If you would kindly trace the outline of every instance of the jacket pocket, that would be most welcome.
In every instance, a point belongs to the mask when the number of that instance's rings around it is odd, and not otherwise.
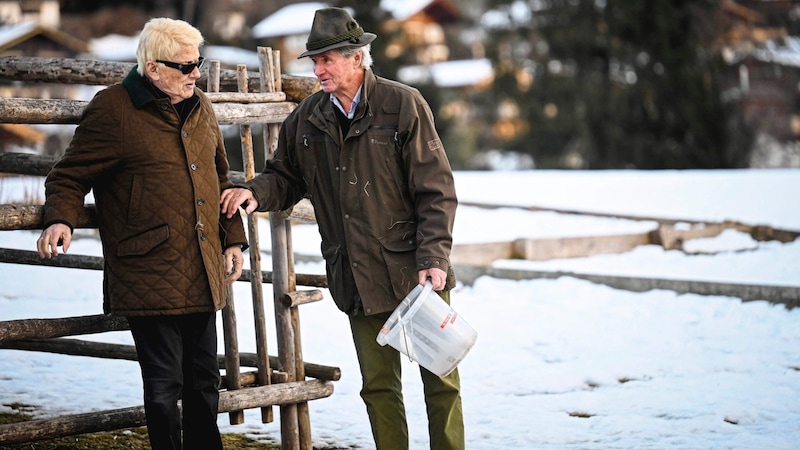
[[[416,224],[412,222],[401,224],[397,229],[379,239],[383,257],[396,298],[402,298],[419,283],[416,267],[416,251],[417,247],[416,236]]]
[[[354,296],[356,290],[355,286],[349,286],[349,284],[354,283],[353,277],[346,254],[339,245],[325,245],[323,242],[322,255],[326,262],[326,273],[328,281],[329,290],[334,301],[338,308],[344,313],[351,314],[355,306],[356,299]]]
[[[131,179],[128,214],[127,219],[127,223],[130,225],[134,225],[138,223],[139,215],[142,203],[143,193],[144,189],[143,184],[144,184],[142,175],[135,174]]]
[[[121,257],[130,256],[141,256],[146,254],[160,244],[166,241],[169,237],[169,226],[165,224],[124,239],[120,241],[117,251],[117,255]]]

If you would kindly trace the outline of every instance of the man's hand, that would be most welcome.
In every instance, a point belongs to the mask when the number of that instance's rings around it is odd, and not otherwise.
[[[237,212],[239,207],[245,204],[245,213],[248,215],[257,209],[258,203],[249,189],[239,188],[230,188],[223,191],[220,199],[221,211],[227,218],[231,218],[233,214]]]
[[[240,246],[234,245],[224,250],[225,264],[225,271],[226,277],[225,282],[230,285],[241,277],[243,266],[244,257]]]
[[[431,268],[427,269],[418,271],[419,279],[419,284],[423,285],[426,283],[427,279],[431,280],[434,291],[439,291],[443,290],[446,284],[446,280],[447,276],[446,272],[440,269],[436,268]]]
[[[58,246],[61,245],[63,249],[63,253],[66,254],[71,242],[72,231],[68,225],[61,223],[56,223],[43,230],[41,235],[37,241],[37,250],[40,257],[49,259],[54,256],[58,256]]]

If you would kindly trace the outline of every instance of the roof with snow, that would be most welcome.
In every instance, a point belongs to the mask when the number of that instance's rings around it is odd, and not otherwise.
[[[57,29],[34,21],[30,21],[8,26],[0,27],[0,52],[4,52],[20,44],[37,36],[41,35],[54,42],[73,52],[78,53],[86,51],[87,47],[86,42]]]
[[[490,79],[493,75],[493,68],[489,59],[485,59],[449,61],[426,65],[407,66],[398,70],[398,77],[402,82],[413,85],[431,83],[439,87],[452,88],[473,86]]]
[[[292,4],[281,8],[266,18],[254,25],[252,29],[252,36],[255,38],[268,38],[309,33],[316,10],[330,6],[326,3],[314,2],[301,3]]]
[[[788,36],[783,39],[783,42],[772,40],[766,42],[765,47],[754,50],[754,57],[762,61],[774,63],[787,66],[800,67],[800,37],[792,36]]]
[[[394,18],[402,21],[422,10],[434,1],[432,0],[380,0],[380,8],[390,13]]]

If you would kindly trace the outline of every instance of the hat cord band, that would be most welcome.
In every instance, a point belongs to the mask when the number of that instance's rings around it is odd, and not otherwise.
[[[356,27],[345,33],[326,39],[307,44],[306,46],[307,50],[316,50],[324,47],[342,42],[349,40],[353,40],[358,38],[364,34],[364,31],[362,27]]]

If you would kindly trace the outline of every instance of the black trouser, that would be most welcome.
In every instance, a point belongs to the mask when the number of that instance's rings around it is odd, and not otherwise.
[[[223,449],[217,423],[220,376],[217,355],[216,321],[214,312],[185,315],[169,316],[130,317],[128,321],[136,346],[144,387],[144,403],[149,439],[153,450],[196,449]],[[178,399],[182,399],[182,417],[178,405]]]

